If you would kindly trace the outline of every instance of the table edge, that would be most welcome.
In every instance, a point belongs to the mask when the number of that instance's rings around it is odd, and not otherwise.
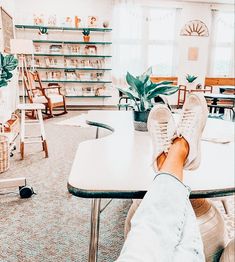
[[[86,198],[105,198],[126,199],[142,199],[146,193],[147,192],[146,190],[140,191],[114,191],[116,190],[108,191],[109,190],[104,191],[90,190],[82,189],[74,187],[68,183],[67,184],[68,192],[77,197]],[[192,191],[190,194],[190,199],[201,198],[210,198],[227,196],[235,194],[235,187],[231,188],[227,188],[222,190],[221,189],[215,190],[200,190]]]

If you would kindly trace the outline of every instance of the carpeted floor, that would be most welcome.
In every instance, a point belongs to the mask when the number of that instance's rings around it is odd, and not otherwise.
[[[95,131],[92,127],[82,128],[70,126],[56,125],[55,123],[74,116],[79,112],[69,112],[69,114],[45,121],[46,131],[49,150],[49,158],[45,159],[43,154],[39,145],[27,146],[25,152],[25,160],[21,161],[19,153],[16,153],[11,160],[11,166],[8,172],[0,174],[0,178],[8,178],[25,176],[28,182],[34,189],[37,194],[29,199],[20,199],[18,195],[0,195],[0,262],[83,262],[87,261],[89,241],[90,200],[73,197],[68,193],[66,185],[72,163],[78,144],[85,140],[95,138]],[[130,200],[114,200],[101,215],[101,220],[99,250],[99,262],[110,262],[115,260],[119,253],[123,243],[123,230],[125,218],[129,207],[131,203]],[[233,210],[234,199],[229,197],[229,206],[232,211],[229,216],[224,215],[227,226],[230,232],[230,239],[234,234],[234,208]],[[103,135],[107,135],[107,131],[103,131]],[[218,207],[222,210],[222,206],[218,203]],[[106,200],[103,205],[108,201]]]

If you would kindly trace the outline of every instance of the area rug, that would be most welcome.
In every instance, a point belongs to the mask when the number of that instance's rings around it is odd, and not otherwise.
[[[76,126],[79,127],[89,127],[89,126],[86,122],[87,119],[86,118],[87,114],[83,113],[77,116],[72,117],[61,121],[55,122],[55,124],[60,125]]]

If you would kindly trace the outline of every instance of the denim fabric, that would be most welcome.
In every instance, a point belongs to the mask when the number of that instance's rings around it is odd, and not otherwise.
[[[173,176],[169,174],[161,173],[156,176],[151,186],[134,215],[131,221],[131,230],[128,234],[120,255],[116,262],[200,262],[205,261],[203,250],[203,246],[196,220],[196,218],[189,199],[190,190],[186,186]]]

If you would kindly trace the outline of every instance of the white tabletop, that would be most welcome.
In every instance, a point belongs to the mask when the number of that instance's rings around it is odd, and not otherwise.
[[[83,197],[103,197],[124,198],[142,196],[143,194],[137,192],[145,192],[151,183],[155,175],[152,166],[152,146],[150,137],[148,132],[139,132],[133,130],[132,112],[120,111],[90,111],[87,119],[91,122],[101,123],[114,128],[114,132],[103,138],[82,142],[78,147],[71,171],[68,181],[68,187],[70,192],[75,195]],[[224,194],[234,192],[234,134],[233,123],[215,119],[209,119],[203,134],[204,140],[209,140],[212,138],[218,142],[232,141],[224,144],[202,141],[202,161],[198,170],[185,172],[185,184],[191,187],[195,194],[206,194],[205,196],[211,196],[217,192]]]

